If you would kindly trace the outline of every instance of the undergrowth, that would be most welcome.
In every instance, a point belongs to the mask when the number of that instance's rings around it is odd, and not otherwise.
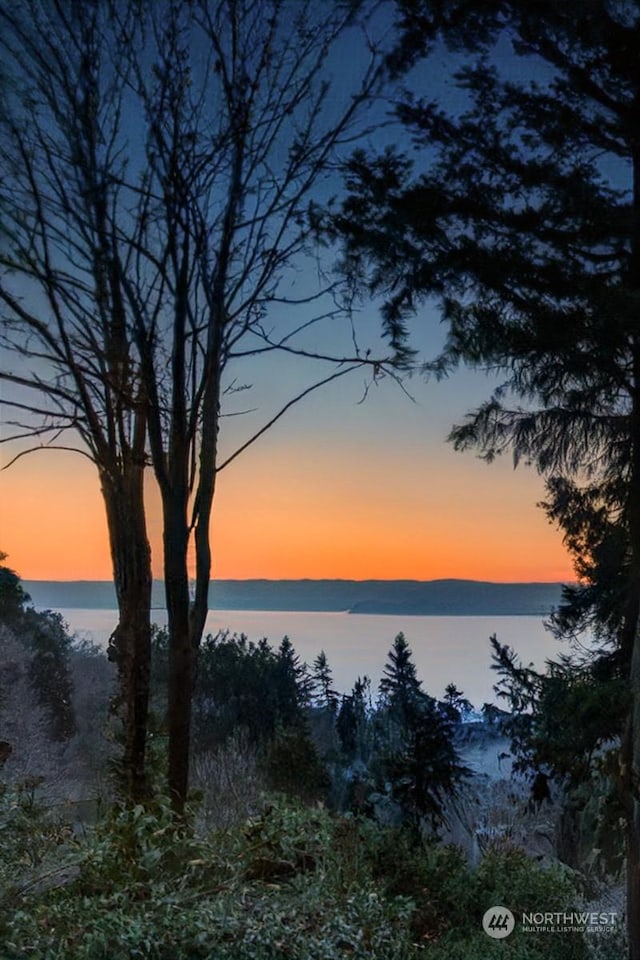
[[[81,836],[56,835],[34,807],[30,847],[11,831],[11,818],[29,816],[6,795],[1,798],[0,848],[4,862],[0,939],[2,960],[286,960],[331,960],[345,957],[379,960],[483,960],[497,953],[512,960],[582,960],[588,953],[580,935],[552,938],[527,935],[516,930],[506,941],[491,941],[481,929],[483,911],[499,902],[517,910],[569,910],[577,895],[569,876],[532,864],[520,851],[489,851],[478,868],[470,872],[458,850],[422,840],[412,831],[381,828],[370,821],[334,816],[319,807],[310,808],[276,799],[260,815],[239,827],[198,837],[188,823],[177,830],[167,805],[115,809]],[[58,869],[51,872],[52,843],[57,851]],[[66,864],[72,871],[61,885],[59,876]]]

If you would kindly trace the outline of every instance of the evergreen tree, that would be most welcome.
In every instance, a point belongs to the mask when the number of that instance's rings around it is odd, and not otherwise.
[[[383,770],[385,778],[391,785],[393,798],[401,804],[406,815],[418,826],[426,818],[434,829],[446,821],[445,805],[447,798],[453,795],[461,780],[470,773],[462,762],[455,746],[455,725],[435,699],[422,693],[413,703],[405,723],[391,740],[391,747],[383,755]]]
[[[589,657],[580,665],[572,657],[564,656],[555,661],[548,661],[544,672],[521,664],[514,650],[498,641],[495,635],[491,637],[494,666],[500,677],[496,689],[501,697],[507,700],[512,712],[502,720],[502,730],[511,736],[516,769],[531,773],[542,769],[553,774],[571,788],[581,786],[612,765],[604,759],[608,754],[617,758],[620,731],[628,709],[629,693],[625,677],[620,674],[609,677],[605,684],[598,675],[599,665]]]
[[[625,663],[628,668],[628,657],[617,641],[624,632],[630,555],[629,532],[619,506],[623,496],[618,478],[608,484],[598,483],[580,486],[565,477],[552,477],[548,482],[548,499],[543,505],[550,519],[562,529],[565,543],[572,555],[578,583],[564,586],[562,602],[551,618],[550,624],[557,637],[572,637],[589,632],[602,644],[596,655],[603,667],[605,658],[616,664]]]
[[[309,673],[306,663],[302,662],[297,654],[289,637],[284,636],[276,653],[275,682],[275,690],[277,699],[279,714],[284,724],[294,722],[301,714],[302,709],[308,707],[311,703],[313,688],[313,681]]]
[[[459,724],[464,718],[469,713],[473,710],[473,706],[460,690],[459,691],[454,683],[449,683],[445,689],[445,696],[439,705],[441,710],[445,713],[454,724]]]
[[[194,741],[197,749],[214,748],[240,728],[253,744],[264,745],[280,731],[293,727],[305,727],[305,708],[308,702],[310,682],[305,666],[301,664],[290,640],[286,637],[276,652],[264,637],[256,644],[245,636],[222,631],[216,635],[205,637],[199,652],[197,681],[194,699]],[[164,660],[162,675],[166,678],[166,652],[167,638],[163,637],[163,649],[156,661],[160,667]]]
[[[440,373],[462,361],[504,375],[494,395],[451,433],[457,448],[477,448],[488,460],[509,449],[517,461],[530,461],[550,479],[548,510],[569,539],[576,534],[576,510],[598,500],[600,505],[582,527],[586,551],[595,544],[623,560],[615,569],[600,551],[591,570],[597,578],[567,597],[565,625],[581,623],[580,607],[615,629],[615,644],[631,695],[625,725],[623,766],[626,770],[629,937],[632,960],[640,958],[640,616],[640,329],[637,322],[640,287],[640,7],[636,0],[601,0],[575,5],[517,0],[486,4],[464,34],[456,17],[470,4],[453,1],[444,17],[439,3],[403,3],[406,48],[415,54],[427,49],[437,29],[460,49],[482,51],[476,62],[466,61],[456,76],[466,100],[457,114],[418,96],[406,98],[399,111],[416,145],[433,164],[415,175],[412,160],[393,151],[375,159],[357,153],[348,171],[352,194],[337,225],[349,241],[348,266],[356,272],[371,263],[370,283],[377,294],[386,296],[385,315],[405,319],[422,298],[440,296],[448,330],[446,350],[429,371]]]
[[[23,615],[26,604],[30,603],[30,598],[21,585],[20,578],[16,572],[4,565],[3,561],[7,559],[7,554],[0,551],[0,622],[10,626],[20,619]]]
[[[266,755],[266,770],[271,789],[280,790],[307,800],[315,800],[323,798],[329,785],[329,780],[310,733],[308,711],[311,704],[314,684],[306,664],[300,660],[289,637],[285,636],[278,647],[274,672],[274,694],[279,723]]]
[[[548,480],[549,499],[544,505],[548,515],[563,529],[565,542],[571,552],[579,582],[564,587],[562,602],[552,614],[547,625],[559,639],[578,640],[571,653],[546,662],[544,673],[521,665],[515,652],[492,637],[494,664],[500,675],[499,694],[507,700],[513,712],[502,720],[502,731],[511,736],[516,768],[537,777],[542,771],[553,776],[563,785],[566,796],[565,810],[574,818],[584,809],[597,803],[598,836],[590,838],[595,847],[621,859],[619,823],[629,819],[630,790],[619,748],[626,735],[631,704],[628,655],[619,641],[625,622],[628,582],[629,536],[619,512],[612,507],[617,495],[611,497],[605,484],[591,484],[581,487],[565,478],[555,477]],[[585,635],[594,638],[591,647],[584,644]],[[610,871],[611,863],[603,860],[603,869]]]
[[[395,639],[379,686],[380,698],[377,718],[379,766],[382,781],[390,784],[393,798],[400,803],[406,815],[417,825],[425,818],[435,827],[445,819],[444,805],[446,798],[454,792],[458,783],[469,772],[460,760],[454,743],[455,729],[449,710],[423,691],[413,662],[411,650],[403,634],[399,633]]]
[[[316,690],[316,698],[319,706],[333,713],[337,711],[339,699],[338,695],[333,686],[333,681],[332,672],[327,659],[325,652],[321,651],[314,661],[311,676],[313,682]]]
[[[403,718],[407,716],[411,707],[422,695],[421,684],[417,677],[415,664],[412,659],[412,651],[402,631],[395,638],[391,649],[388,655],[388,661],[383,670],[383,676],[379,685],[379,691],[382,702]]]
[[[31,652],[30,679],[40,703],[45,709],[50,720],[50,733],[53,740],[67,740],[76,731],[72,697],[73,690],[70,670],[71,638],[61,614],[50,611],[36,612],[32,607],[25,611],[21,632]]]
[[[16,638],[29,652],[29,679],[40,705],[45,709],[49,722],[49,733],[53,740],[66,740],[76,731],[72,699],[72,686],[69,659],[72,641],[61,615],[50,611],[39,612],[34,609],[17,573],[2,564],[7,554],[0,554],[0,624],[5,624],[14,634]]]
[[[336,720],[336,728],[343,752],[348,760],[365,760],[365,744],[369,705],[370,680],[367,676],[363,678],[358,677],[350,694],[342,697],[338,714]]]

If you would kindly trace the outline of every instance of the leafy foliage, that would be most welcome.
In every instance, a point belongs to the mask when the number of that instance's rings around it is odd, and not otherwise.
[[[10,626],[19,621],[23,614],[26,606],[31,599],[22,586],[19,576],[16,572],[4,565],[3,561],[7,559],[7,554],[0,551],[0,621]]]
[[[532,802],[535,802],[536,784],[546,785],[547,778],[553,777],[564,791],[564,821],[572,835],[570,845],[561,851],[562,858],[597,875],[617,875],[622,867],[624,847],[620,826],[629,816],[627,787],[620,761],[620,742],[629,708],[630,696],[626,676],[619,674],[604,679],[599,675],[600,663],[589,656],[581,666],[571,656],[548,662],[543,673],[520,663],[515,652],[491,637],[494,665],[500,676],[496,690],[508,703],[512,711],[501,720],[502,731],[510,737],[515,769],[527,774],[532,782]]]
[[[30,683],[36,694],[39,703],[46,712],[49,721],[51,738],[55,740],[66,740],[73,734],[75,728],[69,660],[72,641],[61,615],[50,611],[39,612],[34,609],[18,575],[12,570],[0,563],[0,624],[6,625],[25,649],[29,664],[28,670]],[[5,682],[10,682],[10,676],[5,676]],[[3,691],[0,686],[0,705]],[[3,679],[0,675],[0,685]]]
[[[38,878],[65,870],[72,847],[70,826],[59,818],[52,816],[38,797],[39,777],[29,777],[18,783],[10,785],[0,784],[0,904],[4,910],[13,908],[24,894],[31,895],[38,885]]]
[[[455,731],[465,699],[452,685],[440,703],[423,692],[404,636],[395,639],[377,709],[371,707],[368,681],[359,679],[337,713],[330,702],[321,705],[310,698],[309,676],[288,639],[274,649],[265,641],[253,645],[244,638],[222,635],[204,642],[196,700],[200,707],[202,741],[209,749],[214,741],[256,750],[270,787],[312,801],[327,790],[327,771],[334,777],[353,766],[363,771],[365,792],[375,790],[374,771],[387,778],[393,798],[405,812],[406,826],[391,831],[369,817],[360,819],[273,797],[263,800],[248,820],[227,820],[223,832],[197,833],[195,805],[178,827],[169,804],[160,796],[144,805],[113,805],[94,825],[74,832],[38,802],[36,780],[0,791],[0,893],[3,899],[0,934],[6,959],[78,960],[140,957],[150,960],[191,960],[213,956],[230,960],[345,957],[407,960],[422,955],[425,944],[441,960],[474,955],[487,940],[480,926],[484,904],[494,895],[518,908],[537,902],[569,907],[574,893],[566,877],[536,868],[514,850],[490,851],[477,873],[469,872],[459,851],[428,842],[414,826],[441,817],[443,797],[457,785]],[[311,735],[318,717],[331,726],[340,749],[325,766]],[[538,957],[543,946],[513,936],[508,955],[523,960]],[[166,639],[155,631],[155,690],[166,672]],[[580,938],[553,947],[552,960],[573,960],[582,957]],[[158,762],[165,763],[162,731],[151,743],[159,748]],[[268,696],[259,697],[259,683],[268,685]],[[331,676],[326,657],[322,671]]]
[[[570,909],[575,894],[568,877],[537,867],[515,852],[489,855],[476,873],[470,873],[458,851],[421,842],[403,831],[381,829],[367,822],[331,817],[326,811],[275,802],[259,817],[236,830],[199,839],[172,827],[169,808],[118,810],[76,843],[71,855],[80,872],[68,885],[24,892],[0,918],[0,928],[6,960],[36,957],[46,960],[193,960],[210,957],[232,960],[367,958],[406,960],[423,955],[425,944],[438,960],[474,955],[487,940],[480,927],[483,910],[499,901],[509,903],[515,911],[545,905],[550,909]],[[528,938],[515,932],[505,954],[517,960],[546,956],[550,960],[578,960],[584,956],[582,938]]]
[[[501,677],[497,688],[500,696],[506,699],[513,711],[509,720],[503,722],[503,729],[514,736],[514,746],[519,756],[518,766],[522,769],[544,767],[575,785],[588,777],[596,758],[608,750],[618,750],[620,735],[628,709],[628,689],[625,677],[619,677],[608,684],[599,683],[590,662],[579,669],[570,657],[548,662],[546,671],[540,672],[529,666],[521,665],[514,651],[498,642],[495,636],[491,638],[494,653],[494,667]]]

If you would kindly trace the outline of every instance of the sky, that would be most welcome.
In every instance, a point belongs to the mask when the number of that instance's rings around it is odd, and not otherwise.
[[[380,381],[366,393],[360,374],[341,380],[303,401],[219,475],[212,528],[214,578],[259,578],[430,579],[451,577],[497,581],[552,581],[573,579],[571,563],[559,536],[536,505],[544,496],[544,482],[532,469],[514,467],[506,457],[489,466],[470,453],[456,453],[446,440],[449,429],[491,393],[494,383],[481,374],[462,369],[440,384],[414,377],[401,389],[389,379]],[[67,452],[45,451],[22,457],[0,473],[0,549],[9,555],[7,563],[25,579],[100,580],[112,577],[107,533],[96,469],[84,456]],[[253,415],[228,419],[222,430],[223,457],[306,381],[299,369],[272,358],[251,373]],[[413,342],[425,356],[434,356],[442,336],[435,313],[425,308],[413,322]],[[161,523],[158,499],[150,479],[148,487],[148,527],[154,558],[154,575],[161,576]],[[365,323],[378,324],[377,306],[363,305]],[[5,446],[2,463],[7,463],[18,448]]]
[[[483,375],[462,371],[441,383],[408,382],[412,401],[391,381],[379,383],[362,403],[363,385],[358,378],[308,398],[219,475],[212,530],[215,577],[235,579],[260,578],[428,579],[453,577],[497,581],[549,581],[573,579],[570,561],[559,536],[536,503],[544,497],[544,484],[533,469],[514,467],[507,456],[487,465],[471,453],[456,453],[445,440],[449,427],[489,393],[491,385]],[[8,564],[26,579],[110,579],[111,573],[108,539],[95,467],[79,454],[45,451],[23,457],[0,474],[0,549],[9,554]],[[160,549],[161,525],[157,499],[150,484],[148,522],[156,576],[161,576]]]

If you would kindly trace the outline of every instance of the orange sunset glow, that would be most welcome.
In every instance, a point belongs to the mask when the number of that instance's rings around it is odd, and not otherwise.
[[[385,442],[386,458],[381,448],[364,442],[356,451],[339,444],[332,450],[304,440],[292,447],[284,432],[250,450],[220,475],[213,522],[214,577],[235,579],[262,578],[427,579],[449,577],[503,581],[549,581],[573,579],[571,565],[560,538],[535,503],[544,496],[542,481],[531,471],[513,471],[507,461],[488,466],[469,455],[456,454],[442,443],[436,460],[428,450],[415,452],[402,463],[402,438]],[[49,451],[25,457],[0,474],[0,548],[9,554],[9,563],[24,579],[111,579],[107,533],[95,467],[81,455]],[[154,551],[154,574],[161,577],[161,522],[156,497],[149,497],[148,528]]]

